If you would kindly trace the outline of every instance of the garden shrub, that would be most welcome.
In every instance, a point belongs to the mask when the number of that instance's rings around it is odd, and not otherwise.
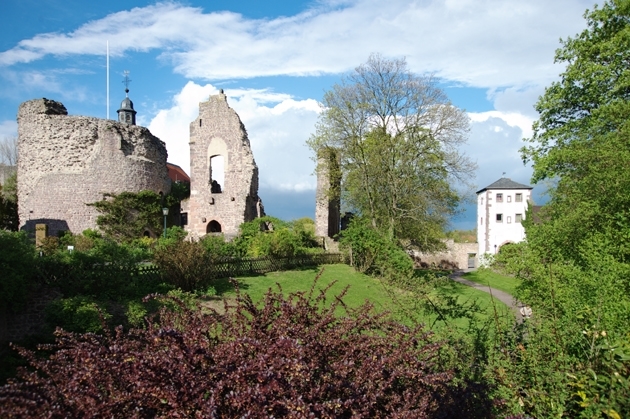
[[[359,217],[354,217],[350,223],[349,227],[342,232],[340,240],[341,247],[348,255],[354,267],[360,272],[376,274],[388,279],[394,279],[405,280],[411,278],[413,274],[413,261],[405,251],[390,240],[385,237]]]
[[[62,298],[52,301],[46,308],[46,322],[55,327],[60,327],[69,332],[90,332],[94,333],[102,331],[103,321],[111,317],[105,310],[100,310],[98,305],[94,298],[79,295],[67,298]]]
[[[34,283],[34,272],[35,252],[34,247],[29,241],[27,235],[23,232],[11,232],[0,229],[0,306],[7,307],[12,310],[18,310],[25,302],[29,292]]]
[[[18,351],[29,360],[33,370],[21,369],[19,376],[0,389],[0,416],[17,418],[36,417],[188,417],[387,418],[489,417],[488,403],[476,403],[485,397],[483,391],[473,391],[462,383],[454,384],[452,372],[438,369],[435,360],[441,346],[421,326],[411,329],[375,314],[367,304],[345,317],[337,317],[334,312],[341,303],[340,297],[332,299],[333,305],[326,304],[326,292],[315,294],[313,286],[310,293],[297,293],[284,297],[282,292],[268,292],[262,304],[256,305],[246,296],[239,295],[235,304],[223,315],[188,309],[182,302],[178,311],[161,310],[158,323],[149,319],[146,328],[124,332],[120,327],[103,335],[57,332],[57,344],[41,347],[52,353],[46,360],[23,348]]]
[[[178,287],[185,291],[192,291],[210,281],[213,270],[213,266],[206,250],[199,242],[182,241],[166,246],[156,248],[154,252],[154,262],[159,267],[164,279],[176,287]]]

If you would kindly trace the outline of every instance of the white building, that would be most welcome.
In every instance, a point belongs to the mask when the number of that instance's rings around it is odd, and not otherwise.
[[[505,244],[521,242],[525,237],[525,232],[521,222],[524,219],[528,203],[531,199],[532,187],[515,182],[508,178],[502,178],[477,192],[477,238],[480,256],[487,253],[494,254]]]

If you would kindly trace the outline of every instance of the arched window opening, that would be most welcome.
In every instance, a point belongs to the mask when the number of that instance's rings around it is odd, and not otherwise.
[[[219,233],[222,231],[220,223],[215,220],[213,220],[209,222],[207,226],[206,233]]]
[[[220,155],[215,155],[210,158],[210,177],[211,193],[221,193],[224,185],[224,156]]]

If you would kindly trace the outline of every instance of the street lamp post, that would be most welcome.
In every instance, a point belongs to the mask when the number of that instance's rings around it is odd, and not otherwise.
[[[163,207],[162,210],[164,218],[164,226],[163,235],[165,239],[166,237],[167,219],[168,214],[169,212],[169,208],[165,207]]]

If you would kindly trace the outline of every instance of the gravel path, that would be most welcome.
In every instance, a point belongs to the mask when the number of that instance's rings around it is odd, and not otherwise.
[[[506,292],[462,278],[461,276],[465,273],[470,271],[457,270],[450,275],[449,276],[452,280],[490,294],[495,298],[502,302],[512,309],[515,314],[517,322],[520,323],[523,321],[523,315],[522,310],[530,309],[525,304],[517,300],[511,295]]]

